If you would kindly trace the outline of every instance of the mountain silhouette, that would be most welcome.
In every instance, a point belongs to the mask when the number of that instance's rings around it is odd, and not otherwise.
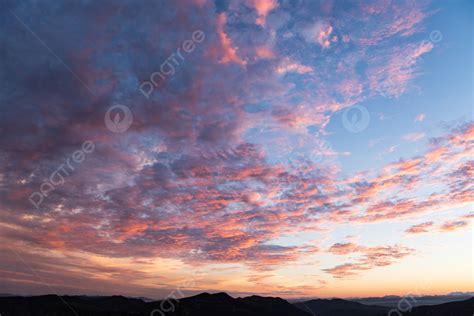
[[[215,294],[203,293],[198,295],[179,300],[179,304],[173,304],[177,302],[171,302],[175,307],[175,313],[163,314],[168,315],[211,316],[220,316],[224,315],[237,316],[263,316],[267,315],[280,316],[294,315],[295,316],[309,316],[310,314],[299,309],[295,306],[280,298],[254,296],[235,299],[225,293],[217,293]],[[153,303],[157,309],[163,303],[157,302]],[[164,304],[163,312],[171,304]],[[157,312],[156,315],[162,315]]]
[[[436,305],[421,306],[413,308],[412,312],[407,315],[414,316],[470,316],[474,315],[474,297],[467,300],[452,302]]]
[[[223,292],[214,294],[204,293],[180,299],[171,299],[159,301],[147,302],[141,299],[118,296],[95,297],[85,296],[64,296],[48,295],[27,297],[11,296],[0,297],[0,316],[140,316],[323,316],[327,315],[336,316],[342,315],[361,316],[386,316],[392,308],[384,306],[366,305],[341,299],[318,299],[292,304],[285,300],[277,297],[269,297],[253,296],[241,298],[234,298]],[[436,305],[415,307],[411,312],[399,314],[411,316],[472,316],[474,311],[474,297],[464,301],[459,301]],[[392,315],[399,315],[393,311]]]
[[[391,307],[397,307],[401,301],[409,302],[412,307],[427,305],[437,305],[450,302],[466,300],[474,296],[474,293],[466,292],[457,292],[455,293],[451,293],[447,295],[428,295],[420,296],[408,295],[404,297],[391,295],[382,297],[372,297],[351,299],[351,301],[361,303],[367,305],[375,305]]]
[[[316,299],[308,301],[294,304],[294,305],[305,311],[307,311],[319,316],[336,316],[340,315],[363,316],[386,316],[390,309],[390,308],[381,306],[373,305],[366,305],[359,303],[345,300],[341,299]]]

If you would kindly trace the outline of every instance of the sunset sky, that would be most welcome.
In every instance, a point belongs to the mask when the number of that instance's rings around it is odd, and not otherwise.
[[[161,298],[178,289],[186,295],[206,291],[225,291],[235,296],[255,294],[286,297],[353,297],[414,294],[444,294],[456,291],[474,291],[473,214],[474,187],[473,52],[474,2],[469,0],[437,1],[322,1],[298,0],[60,1],[6,0],[0,10],[0,293],[27,294],[115,294]]]

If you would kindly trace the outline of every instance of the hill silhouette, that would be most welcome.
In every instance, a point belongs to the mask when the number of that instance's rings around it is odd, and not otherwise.
[[[303,310],[311,312],[319,316],[324,316],[328,315],[335,316],[340,315],[363,316],[386,316],[390,308],[381,306],[373,305],[366,305],[359,303],[345,300],[341,299],[317,299],[293,304]]]
[[[409,315],[418,316],[470,316],[474,315],[474,298],[470,298],[470,299],[462,301],[453,302],[445,303],[437,305],[432,305],[415,307]]]
[[[410,302],[413,307],[425,305],[437,305],[450,302],[466,300],[474,296],[474,293],[468,293],[459,292],[457,293],[451,293],[447,295],[431,295],[415,296],[409,295],[405,296],[405,299]],[[372,297],[362,298],[350,299],[351,301],[361,303],[367,305],[375,305],[391,307],[397,307],[400,301],[404,299],[404,297],[391,295],[390,296],[378,297]]]
[[[205,293],[177,300],[173,299],[159,301],[147,302],[141,299],[118,296],[97,297],[81,296],[62,296],[50,295],[27,297],[12,296],[0,297],[0,312],[2,316],[108,316],[221,316],[323,316],[327,315],[336,316],[342,315],[361,316],[368,316],[387,315],[390,309],[389,307],[362,304],[341,299],[318,299],[292,304],[285,300],[277,297],[268,297],[254,296],[239,298],[234,298],[223,292],[214,294]],[[468,300],[435,305],[415,307],[410,313],[402,313],[411,316],[455,316],[472,316],[474,309],[474,297]]]

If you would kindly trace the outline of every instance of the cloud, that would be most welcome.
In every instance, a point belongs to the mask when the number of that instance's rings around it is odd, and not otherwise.
[[[396,218],[403,218],[432,211],[436,209],[445,209],[449,207],[459,206],[467,204],[472,194],[472,188],[467,182],[472,169],[469,157],[472,151],[472,142],[471,137],[472,121],[453,128],[450,133],[443,137],[431,140],[431,145],[422,157],[402,160],[386,165],[379,174],[372,180],[361,181],[357,179],[349,180],[350,185],[354,188],[357,196],[352,202],[357,203],[367,203],[365,207],[367,211],[362,215],[354,217],[353,220],[374,221],[390,220]],[[423,183],[425,188],[430,190],[428,194],[422,197],[408,193]],[[450,187],[450,191],[435,191],[436,185],[446,185]],[[378,200],[378,196],[386,195],[388,193],[391,197],[390,201]]]
[[[425,137],[425,133],[421,132],[417,132],[419,133],[413,133],[407,134],[402,136],[402,139],[407,141],[414,142],[418,141],[424,138]]]
[[[360,28],[358,41],[365,45],[376,45],[389,38],[398,36],[403,37],[411,36],[422,29],[420,25],[429,14],[425,9],[426,3],[422,2],[416,2],[408,3],[385,1],[381,1],[375,4],[371,3],[360,3],[358,8],[362,18],[369,20],[375,16],[385,23],[379,25],[377,29],[372,32],[368,31],[368,26]],[[403,12],[401,15],[397,14]]]
[[[232,46],[232,42],[228,35],[225,33],[224,29],[227,21],[227,17],[225,13],[220,13],[217,17],[216,27],[217,31],[220,41],[223,53],[223,57],[220,60],[221,63],[226,64],[230,62],[234,62],[243,66],[246,65],[246,61],[238,56],[237,49]]]
[[[357,275],[364,271],[366,271],[380,267],[388,266],[394,264],[396,261],[414,253],[414,249],[409,248],[396,245],[392,246],[383,246],[369,247],[357,245],[350,243],[339,243],[332,246],[328,251],[337,255],[360,254],[360,257],[353,262],[339,265],[332,268],[322,269],[326,272],[332,275],[333,277],[341,279],[349,278]]]
[[[444,232],[449,232],[458,230],[464,228],[468,226],[468,222],[466,221],[462,221],[462,220],[460,221],[448,221],[444,223],[440,226],[440,230]]]
[[[281,246],[270,242],[283,234],[315,228],[321,220],[336,222],[366,223],[412,217],[469,201],[471,189],[468,185],[470,164],[457,159],[453,165],[445,164],[445,157],[469,157],[468,145],[465,141],[471,130],[468,123],[437,140],[422,159],[417,157],[388,164],[375,178],[365,176],[363,181],[353,178],[339,180],[321,170],[314,175],[315,166],[307,165],[307,169],[299,168],[294,172],[282,165],[266,164],[265,153],[259,145],[244,143],[236,147],[214,152],[198,151],[174,156],[162,149],[152,153],[153,160],[143,165],[126,152],[107,151],[109,147],[97,143],[98,155],[91,157],[77,174],[72,175],[69,181],[44,202],[44,211],[38,215],[33,212],[16,212],[14,216],[8,215],[8,224],[24,227],[21,231],[5,230],[1,238],[12,239],[20,238],[34,246],[62,250],[86,251],[105,256],[122,256],[179,258],[190,264],[196,262],[244,263],[257,270],[296,261],[317,252],[317,248],[309,248],[305,245]],[[13,185],[16,194],[2,194],[2,203],[13,211],[28,208],[27,195],[40,184],[36,179]],[[443,181],[451,190],[414,197],[399,194],[406,189],[427,181],[432,185]],[[377,250],[348,243],[333,245],[328,252],[336,254],[363,253],[367,255]],[[137,169],[131,174],[122,174],[123,179],[108,176],[119,174],[122,167],[128,164]],[[123,157],[111,166],[101,159],[112,156]],[[339,269],[347,270],[367,269],[367,263],[359,264]],[[110,186],[102,191],[97,191],[104,179],[110,179]],[[71,194],[85,186],[95,188],[80,195]],[[2,187],[10,175],[4,172]],[[437,183],[427,175],[435,174]],[[103,174],[96,169],[104,167],[106,172]],[[387,195],[391,196],[390,201],[382,198]],[[439,153],[438,148],[448,148]]]
[[[274,54],[271,49],[265,46],[260,46],[256,48],[256,53],[259,58],[266,59],[270,59],[275,57]]]
[[[426,114],[425,113],[421,113],[415,117],[414,122],[423,122],[425,120],[426,116]]]
[[[348,254],[359,251],[360,247],[352,243],[336,243],[330,247],[328,251],[331,253],[341,255]]]
[[[429,232],[429,228],[430,229],[433,227],[434,223],[432,222],[425,222],[420,224],[414,225],[407,229],[406,232],[409,233],[413,234],[424,233]]]
[[[276,71],[277,71],[278,74],[282,75],[288,72],[294,72],[299,74],[303,74],[312,72],[314,71],[312,67],[300,64],[292,61],[288,59],[284,59],[279,65]]]
[[[465,215],[461,218],[467,219],[470,219],[474,218],[474,213],[470,213]]]
[[[427,222],[412,226],[405,231],[408,233],[412,233],[414,234],[419,233],[434,232],[436,227],[436,232],[443,233],[450,232],[462,229],[469,225],[468,219],[469,221],[473,217],[473,213],[461,216],[455,220],[449,220],[442,223],[436,226],[434,224],[434,222]]]
[[[309,42],[314,42],[318,43],[321,47],[325,49],[330,47],[332,43],[338,41],[338,37],[333,34],[333,26],[326,22],[316,22],[304,31],[304,35]]]
[[[418,64],[417,63],[421,56],[431,51],[434,47],[431,42],[422,42],[420,43],[414,43],[409,45],[402,50],[397,50],[390,52],[382,58],[380,55],[372,59],[371,63],[379,65],[368,70],[369,83],[372,91],[387,97],[398,97],[408,89],[408,83],[414,79],[417,73]]]
[[[257,11],[258,16],[255,23],[258,25],[264,26],[266,17],[270,11],[278,7],[278,1],[276,0],[248,0],[249,4]]]

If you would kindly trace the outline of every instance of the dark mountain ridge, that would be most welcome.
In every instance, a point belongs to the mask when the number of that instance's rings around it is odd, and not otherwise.
[[[405,299],[410,302],[413,307],[417,306],[428,305],[436,305],[450,302],[461,301],[466,300],[474,296],[473,294],[469,293],[452,293],[454,294],[442,295],[425,295],[419,296],[411,295],[407,295],[403,297],[399,296],[370,297],[366,298],[360,298],[348,299],[351,301],[360,303],[368,305],[375,305],[391,307],[397,307],[399,303]]]
[[[329,315],[333,316],[338,315],[365,316],[386,316],[390,309],[390,308],[381,306],[373,305],[366,305],[359,303],[345,300],[341,299],[317,299],[293,304],[303,310],[311,312],[315,315],[322,316]]]
[[[23,297],[19,296],[10,296],[0,297],[0,315],[5,316],[84,316],[205,316],[317,316],[337,316],[341,315],[362,316],[370,316],[387,315],[392,308],[386,306],[368,305],[341,299],[318,299],[292,304],[282,298],[255,296],[234,298],[223,292],[214,294],[204,293],[180,299],[171,299],[149,302],[136,298],[129,298],[122,296],[107,296],[103,297],[91,296],[62,296],[50,295]],[[474,297],[467,300],[436,305],[415,307],[411,312],[401,313],[392,312],[392,315],[425,316],[429,315],[436,316],[446,315],[467,316],[472,316],[474,312]]]

